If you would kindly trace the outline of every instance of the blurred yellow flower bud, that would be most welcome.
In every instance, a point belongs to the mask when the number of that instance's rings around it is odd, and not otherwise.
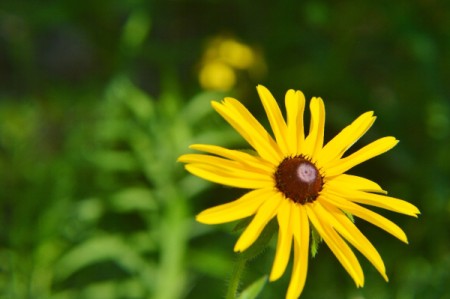
[[[224,60],[225,62],[238,69],[248,69],[252,65],[254,61],[254,57],[252,49],[248,46],[238,42],[232,39],[227,39],[220,44],[219,51],[220,58]]]
[[[205,89],[222,91],[226,91],[231,89],[235,85],[236,78],[235,74],[232,68],[226,64],[218,61],[214,61],[206,64],[201,68],[199,75],[199,79],[201,86]]]

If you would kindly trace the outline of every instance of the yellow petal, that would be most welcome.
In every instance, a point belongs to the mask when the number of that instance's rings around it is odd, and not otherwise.
[[[272,191],[265,189],[257,189],[259,190],[254,190],[247,193],[238,199],[234,201],[210,208],[203,211],[196,216],[196,220],[202,223],[209,224],[216,224],[225,223],[245,218],[255,214],[257,210],[261,205],[266,200],[272,196]]]
[[[262,178],[262,180],[257,179],[254,177],[249,179],[244,172],[231,173],[214,166],[198,164],[190,164],[185,166],[186,170],[195,175],[206,180],[220,184],[228,186],[247,189],[251,189],[268,188],[273,187],[273,183],[272,179],[268,178]]]
[[[215,166],[221,169],[232,172],[243,170],[245,171],[244,166],[238,162],[222,158],[215,156],[200,154],[185,154],[178,158],[179,162],[191,164],[202,164],[206,165]]]
[[[320,218],[327,220],[336,230],[336,231],[357,249],[370,261],[387,282],[386,270],[382,259],[378,252],[368,239],[367,239],[347,216],[339,209],[323,200],[319,197],[315,209]]]
[[[321,98],[312,98],[310,105],[311,118],[310,125],[309,133],[305,140],[304,147],[300,150],[303,154],[311,158],[315,162],[316,155],[321,149],[323,145],[324,137],[325,113],[324,103]]]
[[[373,112],[370,111],[365,113],[360,116],[348,126],[345,128],[323,147],[323,149],[319,151],[317,160],[321,167],[327,164],[336,159],[340,159],[345,152],[364,135],[374,122],[376,118],[373,116]]]
[[[329,186],[339,186],[340,188],[370,192],[373,192],[387,194],[387,192],[381,188],[378,184],[368,179],[361,177],[347,174],[343,174],[331,178],[331,179],[326,181]]]
[[[315,203],[305,205],[308,216],[315,228],[324,240],[325,242],[336,257],[344,268],[349,274],[353,279],[356,285],[360,287],[364,285],[364,275],[361,267],[356,257],[353,252],[349,247],[329,224],[326,219],[320,219],[315,210],[316,201]]]
[[[272,174],[275,170],[275,166],[266,161],[259,157],[241,151],[228,149],[218,146],[212,145],[198,144],[194,144],[189,147],[196,150],[205,152],[226,158],[232,160],[236,161],[245,165],[255,170],[258,170],[263,173],[268,173]]]
[[[262,126],[244,106],[237,100],[230,98],[225,98],[222,103],[212,102],[212,106],[259,154],[262,158],[270,162],[276,166],[282,158],[282,155],[278,146],[273,139]]]
[[[264,228],[267,224],[276,214],[279,206],[284,199],[280,194],[272,191],[272,195],[268,195],[269,198],[264,202],[258,210],[254,218],[247,227],[242,234],[235,245],[234,251],[241,252],[245,250],[253,244],[259,236]]]
[[[298,225],[298,229],[294,235],[294,261],[291,278],[286,297],[288,299],[294,299],[299,297],[304,287],[307,275],[309,247],[309,237],[310,231],[308,217],[305,208],[301,205],[295,205],[296,209],[292,209],[292,216],[293,227]]]
[[[286,138],[287,136],[287,127],[283,117],[276,100],[267,88],[261,85],[259,85],[256,87],[260,97],[271,127],[278,145],[280,149],[284,156],[289,155],[289,150]]]
[[[386,218],[372,211],[352,202],[348,200],[335,195],[329,193],[321,195],[322,200],[324,200],[336,206],[342,210],[347,212],[368,222],[384,230],[390,234],[394,236],[403,242],[408,243],[406,235],[402,229],[394,223]]]
[[[262,172],[259,169],[255,171],[255,169],[244,165],[238,162],[229,160],[214,156],[199,154],[186,154],[179,157],[178,161],[186,163],[190,163],[192,165],[203,166],[208,167],[212,169],[216,169],[223,172],[235,177],[240,178],[267,181],[272,181],[272,173]]]
[[[331,165],[327,165],[325,170],[326,176],[333,176],[341,174],[347,171],[353,167],[363,162],[381,154],[389,150],[395,146],[399,142],[393,137],[385,137],[377,140],[360,149],[352,154],[342,159],[338,160]]]
[[[338,183],[333,182],[333,183],[328,184],[328,192],[332,193],[336,195],[344,197],[351,201],[363,204],[368,205],[374,206],[410,216],[416,217],[420,212],[417,207],[410,203],[406,201],[392,197],[378,194],[355,190],[350,189],[343,186]]]
[[[279,227],[279,232],[278,236],[276,252],[269,280],[272,281],[279,279],[283,274],[285,270],[289,260],[293,235],[292,234],[291,217],[290,217],[293,204],[290,200],[283,200],[278,208],[277,219]]]
[[[305,105],[305,97],[301,91],[295,91],[291,89],[287,92],[285,97],[285,101],[287,120],[287,141],[290,154],[295,155],[300,154],[299,150],[303,147],[304,139],[304,128],[303,117]]]

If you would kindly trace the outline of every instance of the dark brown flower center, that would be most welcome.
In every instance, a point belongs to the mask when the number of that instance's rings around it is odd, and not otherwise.
[[[322,189],[323,183],[323,179],[315,165],[302,156],[298,156],[294,157],[288,157],[283,160],[278,167],[275,173],[276,188],[283,193],[285,197],[290,199],[296,203],[305,204],[315,200]]]

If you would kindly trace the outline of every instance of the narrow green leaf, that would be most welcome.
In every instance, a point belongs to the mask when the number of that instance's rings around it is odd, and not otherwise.
[[[202,120],[208,115],[214,113],[214,109],[211,108],[210,101],[220,99],[226,96],[222,93],[218,92],[205,91],[207,92],[201,92],[196,95],[185,104],[184,109],[180,113],[180,118],[186,121],[186,123],[192,126],[198,123]]]
[[[250,285],[244,290],[241,293],[238,297],[238,299],[255,299],[261,292],[265,285],[267,281],[267,275],[265,275],[254,282]]]
[[[55,267],[56,271],[54,276],[59,280],[63,280],[78,271],[88,266],[91,266],[104,261],[111,261],[126,271],[133,273],[141,271],[148,265],[145,260],[141,257],[127,241],[117,236],[105,236],[97,235],[74,247],[69,251],[60,259]]]
[[[244,252],[240,253],[245,260],[250,260],[254,258],[264,251],[269,243],[272,237],[277,230],[278,228],[278,224],[275,218],[268,223],[256,241],[247,249]]]
[[[148,14],[143,11],[145,10],[137,10],[131,14],[124,26],[123,31],[121,42],[125,49],[130,51],[134,51],[141,47],[149,33],[151,26],[151,20]]]
[[[232,231],[235,232],[240,232],[244,230],[250,223],[252,219],[252,217],[248,217],[239,221],[234,227]]]
[[[93,153],[91,157],[92,162],[96,164],[96,165],[104,170],[113,171],[133,171],[139,168],[136,160],[131,153],[126,151],[112,150],[98,150],[97,152]]]
[[[352,214],[346,211],[343,211],[350,220],[354,223],[355,223],[355,220]]]
[[[131,187],[122,190],[116,193],[111,197],[110,201],[114,208],[119,211],[124,212],[136,210],[145,211],[151,211],[157,209],[157,204],[155,199],[150,189],[143,187]]]
[[[311,230],[311,253],[312,257],[315,257],[318,252],[319,245],[323,240],[319,233],[318,233],[314,227],[312,227]]]

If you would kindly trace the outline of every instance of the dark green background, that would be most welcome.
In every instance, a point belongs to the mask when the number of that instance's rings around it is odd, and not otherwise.
[[[307,97],[318,96],[324,98],[327,111],[327,138],[331,137],[360,114],[372,109],[379,118],[357,147],[383,136],[392,135],[401,141],[391,152],[357,167],[350,172],[376,180],[393,196],[407,200],[418,206],[423,214],[417,219],[380,211],[403,227],[411,244],[406,245],[362,221],[356,223],[379,250],[385,261],[390,282],[386,283],[363,257],[359,254],[366,276],[365,288],[358,290],[326,246],[321,246],[318,255],[310,261],[308,277],[302,298],[441,298],[450,298],[450,56],[450,3],[445,1],[216,1],[7,1],[0,4],[0,298],[159,298],[222,298],[235,256],[231,250],[239,234],[231,233],[233,225],[207,226],[194,223],[194,215],[203,209],[236,198],[242,191],[209,184],[187,174],[175,160],[191,143],[200,142],[244,148],[244,144],[210,108],[209,101],[231,95],[243,101],[266,124],[254,87],[261,83],[268,87],[282,104],[284,93],[290,88],[301,89]],[[225,93],[203,92],[197,81],[199,63],[207,40],[220,35],[232,36],[259,50],[266,61],[267,73],[257,80],[242,71],[234,89]],[[244,275],[243,287],[269,272],[274,254],[274,245],[250,263]],[[290,267],[280,281],[266,285],[259,298],[283,298],[290,276]]]

